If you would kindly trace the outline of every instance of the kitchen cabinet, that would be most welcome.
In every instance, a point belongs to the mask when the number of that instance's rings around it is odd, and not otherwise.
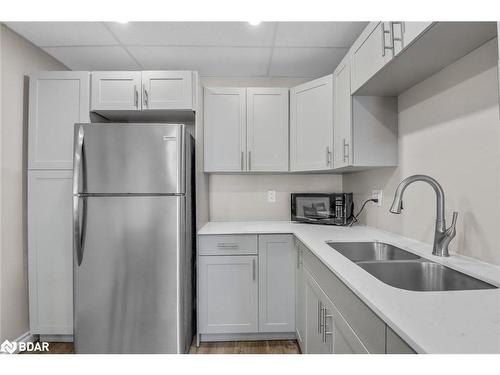
[[[334,98],[335,102],[334,123],[334,158],[333,162],[335,170],[351,170],[391,166],[396,166],[398,162],[398,120],[397,97],[367,96],[351,96],[351,78],[352,56],[349,52],[334,71]]]
[[[108,110],[140,110],[142,98],[141,81],[141,71],[95,71],[91,73],[91,111]]]
[[[109,111],[137,111],[164,110],[194,111],[194,104],[193,73],[189,71],[95,71],[91,73],[91,110],[109,116]]]
[[[236,256],[199,256],[199,279],[198,308],[199,334],[221,334],[258,332],[258,256],[251,256],[234,255]]]
[[[387,327],[386,340],[386,354],[416,354],[416,352],[389,327]]]
[[[28,254],[29,311],[30,334],[53,335],[73,335],[73,289],[72,218],[72,180],[73,174],[71,170],[29,170],[28,175]]]
[[[268,88],[206,87],[204,91],[204,146],[205,172],[277,172],[288,171],[288,88]]]
[[[295,292],[294,288],[295,278],[296,254],[291,235],[259,235],[259,332],[295,332]]]
[[[290,171],[303,171],[328,170],[333,167],[332,158],[333,136],[333,75],[329,75],[297,86],[290,90]]]
[[[240,172],[246,170],[246,88],[213,87],[204,89],[204,168],[205,172]]]
[[[288,171],[288,167],[289,121],[288,117],[289,107],[289,90],[285,88],[246,88],[247,108],[247,135],[246,139],[247,151],[247,170],[253,172],[263,172],[270,171],[275,172]]]
[[[142,108],[152,110],[166,109],[179,110],[191,110],[194,108],[193,103],[193,87],[192,72],[188,71],[142,71]]]
[[[392,39],[391,26],[389,22],[371,22],[363,31],[351,48],[353,57],[352,68],[352,93],[358,89],[371,77],[393,58],[394,52],[392,44]]]
[[[66,72],[40,72],[29,75],[29,108],[28,131],[28,169],[72,169],[73,161],[73,143],[74,123],[89,122],[89,110],[90,80],[88,72],[70,71]]]
[[[295,315],[296,337],[302,353],[307,353],[306,340],[306,307],[305,294],[306,296],[305,287],[305,278],[302,257],[303,245],[299,241],[294,238],[294,244],[297,254],[297,267],[296,272],[295,295]]]

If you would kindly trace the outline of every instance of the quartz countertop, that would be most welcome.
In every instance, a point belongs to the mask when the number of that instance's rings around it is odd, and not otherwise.
[[[430,260],[444,265],[500,287],[500,267],[466,257],[453,254],[446,258],[431,255],[433,246],[395,234],[366,226],[340,227],[294,223],[287,221],[254,221],[252,222],[209,222],[199,230],[198,235],[235,234],[292,234],[306,246],[392,329],[419,353],[500,353],[500,289],[457,291],[446,291],[430,292],[412,291],[396,288],[382,282],[327,245],[325,241],[380,241],[392,244]]]

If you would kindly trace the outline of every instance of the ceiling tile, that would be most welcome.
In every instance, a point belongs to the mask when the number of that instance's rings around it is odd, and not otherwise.
[[[123,47],[113,46],[99,47],[51,47],[43,48],[46,52],[60,61],[73,70],[137,70],[141,68],[130,56]]]
[[[110,22],[106,24],[123,45],[152,45],[175,46],[272,46],[273,42],[275,23],[271,22],[266,22],[262,23],[257,26],[253,26],[246,22],[132,22],[124,24],[114,22]]]
[[[129,51],[145,69],[158,70],[198,70],[202,76],[266,76],[270,56],[271,48],[237,47],[157,47],[126,47]]]
[[[33,43],[38,46],[59,46],[102,45],[116,45],[118,44],[112,35],[101,22],[6,22],[7,26]]]
[[[367,22],[279,22],[277,28],[275,46],[282,47],[290,47],[294,46],[301,47],[350,47],[355,40],[367,24]]]
[[[318,77],[332,73],[341,60],[347,52],[348,48],[274,48],[269,74],[270,76],[283,77]]]

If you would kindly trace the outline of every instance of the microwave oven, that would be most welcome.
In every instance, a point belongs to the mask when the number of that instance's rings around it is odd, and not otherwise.
[[[354,206],[352,193],[291,193],[291,220],[298,222],[318,224],[335,225],[343,226],[344,225],[349,225],[353,218],[353,214]]]

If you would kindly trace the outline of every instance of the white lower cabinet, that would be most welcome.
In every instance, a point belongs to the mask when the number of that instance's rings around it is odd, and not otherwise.
[[[307,353],[306,340],[306,306],[305,297],[306,299],[304,270],[302,258],[303,245],[298,242],[295,238],[294,243],[297,254],[297,264],[295,286],[295,315],[296,337],[302,352]]]
[[[73,335],[73,291],[72,219],[72,182],[73,172],[69,170],[30,170],[28,174],[28,243],[29,299],[30,333],[34,334],[49,335]]]
[[[206,334],[253,333],[258,331],[258,293],[257,256],[232,255],[227,256],[199,256],[199,333]]]
[[[294,332],[295,328],[295,289],[294,291],[295,275],[296,253],[294,249],[291,235],[261,235],[259,238],[259,332]]]

